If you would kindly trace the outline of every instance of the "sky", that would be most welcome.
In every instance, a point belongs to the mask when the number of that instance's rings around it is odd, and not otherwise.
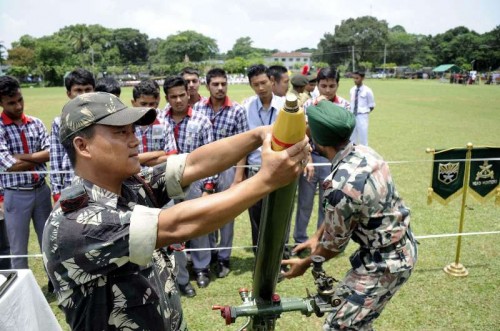
[[[408,33],[434,35],[462,25],[481,34],[492,30],[500,24],[500,0],[494,0],[302,0],[197,0],[183,1],[153,0],[0,0],[0,39],[7,48],[11,48],[11,43],[26,34],[36,37],[48,36],[69,25],[80,24],[99,24],[107,28],[133,28],[145,33],[151,38],[165,38],[180,31],[193,30],[215,39],[221,52],[229,51],[239,37],[250,37],[253,41],[253,47],[291,51],[304,47],[316,48],[320,40],[326,32],[333,33],[336,25],[340,25],[343,20],[369,15],[388,22],[389,28],[399,24],[404,27]]]

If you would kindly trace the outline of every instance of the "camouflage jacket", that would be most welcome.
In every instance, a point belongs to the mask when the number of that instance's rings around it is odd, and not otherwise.
[[[168,202],[173,191],[165,183],[172,184],[172,177],[180,176],[186,156],[172,156],[167,163],[143,170],[140,177],[134,176],[124,182],[119,196],[75,175],[71,186],[63,191],[62,196],[49,217],[44,232],[42,248],[45,266],[56,290],[59,306],[65,313],[67,322],[73,330],[181,330],[185,328],[179,295],[175,282],[174,262],[173,254],[165,249],[155,249],[159,208],[149,208],[162,206]],[[178,186],[178,196],[185,192]],[[172,167],[179,170],[172,172]]]
[[[361,246],[350,258],[352,266],[358,273],[363,274],[377,272],[398,272],[412,268],[416,259],[416,250],[409,226],[410,220],[410,211],[399,196],[394,185],[387,163],[373,150],[366,146],[360,146],[349,143],[345,148],[337,153],[332,161],[332,172],[324,181],[323,186],[325,190],[323,203],[325,208],[325,230],[323,236],[323,247],[335,252],[343,252],[351,238]],[[413,245],[407,247],[406,243]]]

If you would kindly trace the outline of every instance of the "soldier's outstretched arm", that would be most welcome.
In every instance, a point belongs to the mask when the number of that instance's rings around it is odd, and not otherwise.
[[[263,140],[270,131],[271,126],[263,126],[245,132],[240,134],[236,135],[216,141],[198,148],[189,154],[186,160],[185,168],[181,182],[181,186],[184,187],[197,180],[219,173],[228,168],[235,165],[248,154],[262,145]]]
[[[284,151],[276,152],[271,150],[271,135],[267,134],[262,149],[262,166],[260,171],[251,178],[222,192],[205,197],[183,202],[160,212],[158,220],[158,226],[156,247],[161,247],[173,243],[182,242],[216,230],[234,218],[269,193],[289,183],[298,177],[302,172],[303,166],[301,161],[308,158],[310,149],[307,138]],[[258,130],[253,133],[238,135],[237,139],[224,141],[220,144],[211,144],[223,150],[227,148],[231,152],[213,151],[218,155],[214,158],[227,165],[235,163],[242,158],[242,154],[254,149],[256,145],[246,141],[251,139],[258,142],[259,138],[248,136],[262,134]],[[210,148],[199,155],[194,155],[199,162],[204,157],[209,158]],[[207,167],[219,168],[213,161],[204,162]],[[230,145],[240,143],[244,146],[236,149]],[[222,161],[225,157],[230,158],[232,161]],[[228,156],[232,153],[238,154],[234,156]],[[207,177],[206,173],[200,177]],[[243,148],[245,151],[236,151]]]

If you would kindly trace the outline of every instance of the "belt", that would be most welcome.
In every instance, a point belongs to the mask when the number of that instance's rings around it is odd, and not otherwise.
[[[381,247],[376,250],[380,252],[381,253],[388,253],[394,251],[398,248],[404,246],[406,243],[406,235],[398,242],[394,243],[387,246]]]
[[[45,184],[45,180],[41,180],[31,186],[8,187],[3,188],[9,190],[22,191],[31,191],[41,187]]]
[[[405,234],[400,240],[400,241],[389,245],[384,247],[377,248],[376,250],[380,252],[381,253],[388,253],[394,251],[399,248],[405,246],[408,240],[415,243],[416,242],[411,231],[411,228],[408,228]]]

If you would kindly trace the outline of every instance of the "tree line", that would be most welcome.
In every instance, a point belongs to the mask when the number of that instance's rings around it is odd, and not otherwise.
[[[30,75],[42,77],[45,85],[62,85],[64,73],[78,67],[85,67],[96,74],[162,76],[178,72],[185,65],[195,66],[202,71],[208,67],[221,66],[230,73],[244,73],[247,67],[255,63],[264,63],[264,59],[279,50],[254,47],[252,39],[247,36],[238,38],[228,53],[220,53],[216,40],[192,30],[182,31],[164,38],[152,38],[136,29],[130,28],[111,29],[98,25],[77,24],[64,27],[52,35],[39,38],[24,35],[8,49],[0,42],[0,60],[10,66],[8,73],[22,80]],[[487,33],[479,34],[463,26],[457,27],[435,36],[408,33],[401,25],[390,27],[386,21],[369,16],[344,20],[319,40],[316,49],[302,48],[294,51],[313,53],[314,66],[335,65],[343,71],[348,71],[352,68],[370,69],[380,67],[408,66],[413,69],[435,66],[446,63],[455,64],[466,70],[490,71],[500,67],[500,25]],[[5,52],[8,56],[4,59]]]

